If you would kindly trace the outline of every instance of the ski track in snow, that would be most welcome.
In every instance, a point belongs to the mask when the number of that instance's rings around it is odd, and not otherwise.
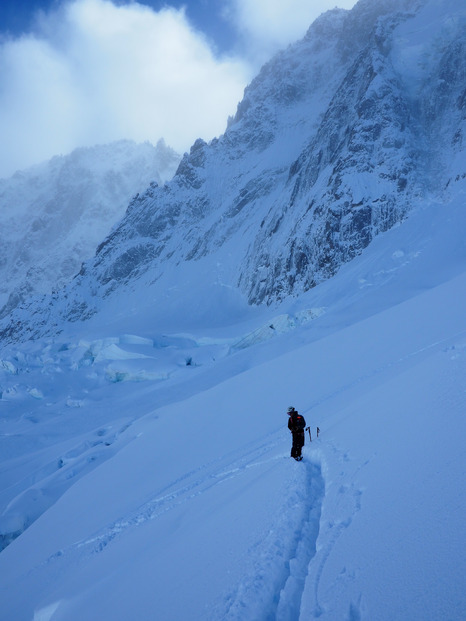
[[[249,609],[255,619],[289,621],[299,618],[302,595],[306,587],[313,600],[312,618],[319,618],[326,610],[319,602],[319,587],[324,568],[340,536],[351,524],[354,516],[361,508],[361,490],[343,485],[338,489],[343,511],[338,511],[339,518],[331,523],[323,523],[324,533],[321,537],[317,556],[317,541],[321,528],[320,522],[325,494],[325,483],[321,468],[314,454],[314,461],[303,460],[305,476],[303,484],[294,484],[285,505],[284,515],[289,515],[295,505],[300,515],[293,527],[293,536],[288,535],[288,523],[279,524],[258,546],[255,572],[246,576],[233,592],[226,595],[219,606],[224,609],[215,618],[231,621],[240,621]],[[66,557],[80,564],[89,556],[101,553],[115,540],[127,532],[161,516],[194,499],[227,480],[244,475],[247,471],[289,457],[282,453],[272,456],[268,455],[283,443],[281,428],[267,437],[263,443],[248,448],[244,447],[186,473],[165,487],[130,514],[123,516],[95,535],[56,552],[43,562],[41,566]],[[57,464],[49,464],[36,473],[37,480],[57,488],[60,480],[78,479],[87,472],[91,462],[102,463],[122,447],[110,447],[131,424],[127,422],[118,431],[103,427],[93,433],[99,437],[92,441],[89,436],[64,454]],[[337,391],[322,398],[320,402],[330,400],[375,376],[435,349],[443,349],[466,334],[462,332],[408,353],[399,359],[385,364]],[[331,446],[337,460],[348,461],[348,456]],[[349,619],[358,619],[357,606],[352,604]],[[301,410],[306,413],[317,405]],[[299,488],[307,490],[301,495]],[[309,565],[313,559],[312,572]],[[50,468],[57,470],[52,474]]]
[[[88,539],[75,543],[65,550],[61,550],[54,554],[44,562],[47,563],[54,559],[70,554],[76,550],[87,550],[90,555],[101,552],[117,537],[122,535],[125,531],[139,526],[150,520],[156,519],[163,514],[207,491],[211,488],[233,477],[243,474],[250,468],[259,466],[283,458],[282,454],[264,460],[260,458],[283,442],[277,439],[274,441],[265,443],[234,460],[226,467],[217,469],[219,462],[223,462],[225,458],[219,458],[196,469],[187,473],[160,490],[156,497],[150,499],[136,509],[133,513],[121,518],[105,528],[102,533],[97,533]]]
[[[289,495],[284,504],[287,510],[282,512],[276,525],[257,546],[255,551],[254,570],[243,579],[233,592],[229,594],[223,604],[226,610],[218,611],[214,618],[230,621],[238,621],[248,618],[260,621],[292,621],[299,618],[302,598],[308,574],[308,567],[316,553],[316,546],[319,533],[321,510],[325,492],[325,486],[320,466],[305,457],[299,466],[298,476],[304,480],[291,487]]]
[[[296,465],[294,461],[289,466],[296,466],[287,496],[278,514],[277,523],[249,552],[253,559],[253,571],[247,574],[233,590],[222,595],[216,605],[212,618],[237,621],[247,618],[282,621],[291,621],[298,618],[307,577],[309,564],[315,555],[320,526],[321,512],[325,494],[325,484],[320,465],[305,453],[303,461]],[[243,476],[252,468],[260,468],[278,461],[290,460],[288,452],[277,451],[283,444],[283,429],[267,436],[263,443],[252,447],[238,457],[239,451],[206,464],[187,473],[160,490],[158,494],[127,515],[123,516],[94,535],[58,551],[50,556],[31,572],[40,572],[43,566],[61,562],[66,558],[66,562],[81,565],[92,555],[104,553],[107,547],[130,531],[154,520],[233,478]]]
[[[322,509],[325,498],[325,480],[315,451],[311,462],[305,458],[299,468],[304,480],[300,482],[294,481],[284,505],[283,518],[251,552],[254,557],[254,571],[248,573],[232,592],[223,595],[214,618],[229,621],[239,621],[247,617],[259,620],[292,621],[299,618],[302,598],[306,589],[308,601],[312,599],[312,618],[318,618],[325,613],[325,606],[319,602],[319,587],[325,566],[340,536],[351,524],[355,515],[361,508],[361,491],[352,485],[340,485],[338,496],[341,502],[335,521],[321,523]],[[84,563],[87,557],[101,553],[118,538],[150,521],[154,520],[233,478],[244,475],[248,471],[289,457],[283,452],[270,456],[283,442],[281,427],[258,444],[236,450],[229,455],[218,458],[184,474],[160,490],[131,513],[122,517],[92,536],[55,553],[31,572],[40,571],[41,567],[64,558],[78,564]],[[110,447],[131,424],[127,422],[114,430],[112,425],[95,430],[91,436],[98,436],[93,440],[88,436],[65,453],[57,464],[48,464],[35,474],[43,486],[46,481],[56,489],[60,480],[78,479],[87,472],[86,463],[104,461],[123,446]],[[321,399],[327,401],[375,376],[435,349],[444,349],[466,334],[462,332],[409,352],[399,359],[388,363]],[[341,463],[349,461],[348,455],[336,447],[328,446]],[[359,604],[352,603],[348,619],[359,619]],[[291,529],[289,522],[289,515],[295,516]],[[303,414],[314,408],[315,404],[311,407],[303,408]],[[366,466],[366,462],[359,466],[358,470]],[[50,472],[50,468],[55,469],[55,476]]]
[[[331,513],[336,518],[321,520],[321,536],[319,540],[319,553],[309,577],[312,587],[312,618],[320,618],[325,611],[325,607],[319,601],[319,588],[325,566],[340,537],[351,525],[355,516],[361,509],[362,490],[353,483],[348,483],[335,482],[338,486],[337,503]],[[340,463],[342,467],[340,476],[346,480],[345,464],[351,461],[347,453],[343,453],[334,446],[330,446],[330,451],[335,455],[335,461]],[[360,618],[357,606],[352,603],[350,608],[348,621],[358,621]],[[357,474],[371,462],[370,458],[356,468],[351,478],[357,479]]]

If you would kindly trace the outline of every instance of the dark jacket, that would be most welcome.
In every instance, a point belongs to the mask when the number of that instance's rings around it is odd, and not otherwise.
[[[293,433],[298,432],[303,432],[306,425],[305,419],[295,410],[289,417],[288,422],[288,427]]]

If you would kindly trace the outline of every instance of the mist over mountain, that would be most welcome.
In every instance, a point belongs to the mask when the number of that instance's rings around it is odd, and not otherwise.
[[[150,183],[162,184],[173,176],[180,157],[161,140],[155,147],[148,142],[140,145],[130,141],[120,141],[112,144],[78,149],[66,156],[58,156],[43,164],[15,174],[9,178],[0,180],[0,316],[4,316],[31,295],[49,293],[62,287],[79,271],[82,262],[93,256],[96,247],[123,215],[128,203],[135,194],[146,189]]]

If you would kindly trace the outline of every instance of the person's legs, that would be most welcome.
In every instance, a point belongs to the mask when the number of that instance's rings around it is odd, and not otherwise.
[[[301,461],[302,457],[302,448],[304,445],[304,431],[300,431],[293,434],[293,444],[292,457]]]
[[[304,434],[303,434],[299,432],[295,432],[292,434],[293,440],[293,442],[291,452],[291,457],[297,459],[301,458],[301,450],[304,443],[303,438],[304,440]]]

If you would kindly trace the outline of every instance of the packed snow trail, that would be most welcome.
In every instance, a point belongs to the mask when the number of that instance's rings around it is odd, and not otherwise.
[[[253,617],[265,610],[270,614],[275,610],[292,605],[298,610],[306,567],[313,552],[317,535],[323,484],[318,467],[309,462],[298,464],[290,460],[287,434],[281,429],[267,438],[209,462],[172,480],[169,474],[163,477],[168,483],[159,489],[154,496],[89,537],[77,541],[56,551],[29,573],[28,580],[41,580],[45,576],[60,583],[70,566],[80,574],[84,568],[109,563],[103,558],[114,553],[115,547],[125,546],[132,540],[130,556],[147,547],[147,527],[158,538],[170,537],[171,525],[190,516],[190,522],[199,511],[202,519],[192,522],[192,539],[188,545],[159,551],[153,555],[151,571],[171,574],[173,569],[184,585],[183,573],[190,584],[197,579],[191,575],[191,564],[186,564],[187,556],[224,564],[223,552],[236,560],[231,570],[239,583],[232,592],[225,587],[225,593],[211,603],[208,618],[240,619],[246,607]],[[159,614],[166,620],[183,618],[183,608],[177,608],[171,597]],[[73,606],[62,599],[54,614],[73,615]],[[84,611],[80,605],[79,615],[93,615],[98,604],[92,597]],[[128,618],[127,604],[119,602],[118,618]],[[197,612],[195,607],[190,618],[204,618],[205,612]],[[311,534],[313,538],[303,548],[302,537]],[[238,527],[244,535],[238,550]],[[236,519],[233,524],[228,513],[235,511]],[[210,582],[219,582],[222,571],[216,579],[210,575]],[[239,499],[241,510],[239,514],[234,508]],[[68,494],[74,495],[78,483]],[[211,517],[209,507],[214,510]]]

